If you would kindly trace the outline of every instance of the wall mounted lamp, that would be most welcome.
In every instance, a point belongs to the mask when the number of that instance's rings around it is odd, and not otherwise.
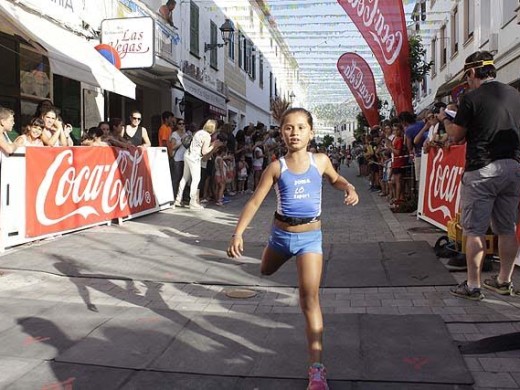
[[[177,105],[179,106],[179,110],[181,114],[183,114],[185,109],[186,102],[184,97],[182,98],[177,98],[176,96],[175,101],[175,105]]]
[[[218,47],[222,47],[226,45],[233,39],[234,31],[235,31],[233,22],[230,19],[226,19],[224,23],[222,24],[220,28],[222,39],[224,42],[223,44],[215,43],[213,43],[209,44],[205,43],[204,50],[206,53],[208,50],[212,50]]]

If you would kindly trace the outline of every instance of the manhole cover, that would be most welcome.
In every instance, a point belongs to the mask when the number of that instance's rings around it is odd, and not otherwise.
[[[225,292],[225,295],[231,298],[244,299],[252,298],[253,297],[257,295],[257,292],[247,289],[230,289]]]

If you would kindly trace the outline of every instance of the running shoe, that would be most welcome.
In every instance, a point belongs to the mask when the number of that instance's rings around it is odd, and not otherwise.
[[[309,373],[308,371],[309,378],[309,382],[307,390],[329,390],[326,378],[326,370],[324,366],[320,363],[315,363],[309,367]]]

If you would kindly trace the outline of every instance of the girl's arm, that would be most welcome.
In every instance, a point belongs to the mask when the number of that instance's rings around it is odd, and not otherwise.
[[[59,129],[54,132],[51,137],[48,137],[46,133],[44,132],[43,131],[41,137],[44,144],[51,147],[55,145],[55,144],[59,137],[60,139],[61,131],[62,131],[60,127]]]
[[[339,190],[345,191],[345,197],[344,202],[345,204],[354,206],[359,202],[359,198],[357,193],[355,187],[350,183],[335,170],[329,158],[324,154],[320,153],[314,155],[317,160],[319,165],[323,170],[323,174],[329,181],[331,185],[335,188]]]
[[[229,257],[236,258],[240,257],[243,251],[243,240],[242,236],[245,230],[252,220],[258,209],[275,182],[276,179],[280,171],[280,163],[276,161],[268,165],[261,177],[258,186],[251,198],[244,207],[240,216],[229,246],[227,253]]]

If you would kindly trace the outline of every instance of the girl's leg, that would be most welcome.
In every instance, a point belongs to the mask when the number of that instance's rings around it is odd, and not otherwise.
[[[297,257],[297,263],[299,283],[300,306],[305,317],[306,323],[306,334],[307,338],[310,364],[322,362],[322,345],[323,323],[322,315],[319,300],[319,288],[321,280],[323,258],[322,254],[314,253],[306,253]]]
[[[272,248],[267,245],[264,250],[262,255],[261,266],[261,275],[271,275],[277,271],[277,270],[291,257],[279,252]]]

